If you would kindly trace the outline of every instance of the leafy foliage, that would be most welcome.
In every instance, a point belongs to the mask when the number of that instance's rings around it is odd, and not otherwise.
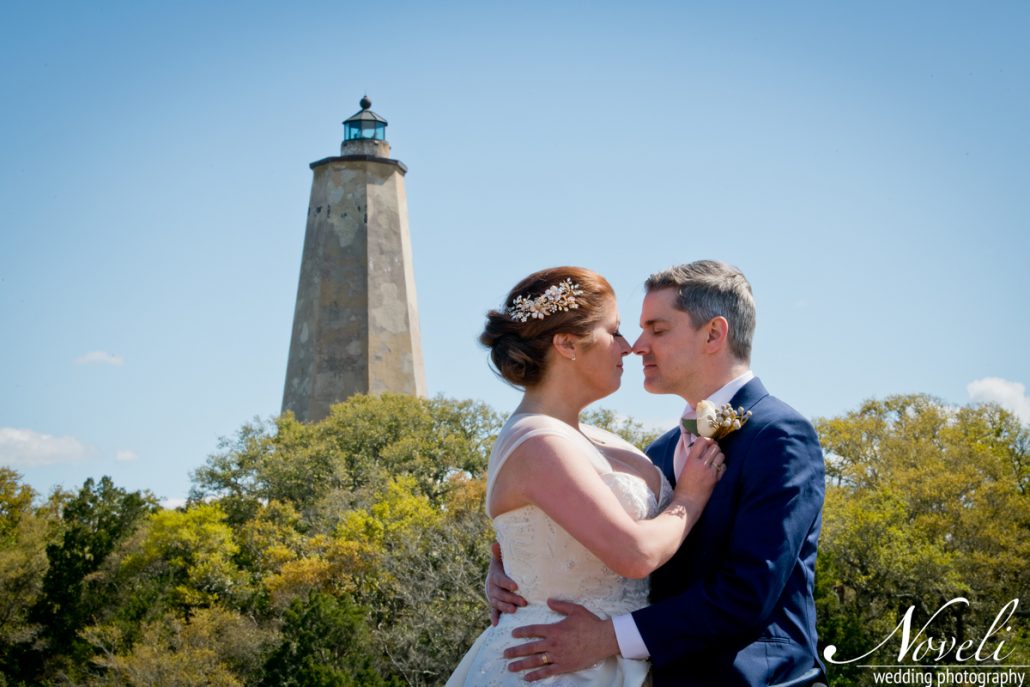
[[[66,656],[74,666],[86,663],[92,652],[78,635],[102,609],[105,599],[102,595],[90,593],[91,575],[96,572],[119,543],[131,534],[143,519],[158,508],[156,500],[152,495],[126,491],[115,486],[110,478],[105,476],[97,483],[88,478],[77,495],[59,495],[58,500],[62,534],[45,548],[49,566],[42,580],[41,594],[33,609],[32,619],[43,628],[41,643],[52,667]]]
[[[30,612],[39,601],[43,580],[48,568],[46,548],[57,517],[51,509],[33,509],[35,494],[31,488],[20,483],[21,476],[12,469],[0,466],[0,676],[14,671],[22,655],[26,653],[43,628],[30,620]]]
[[[458,471],[477,478],[484,474],[493,438],[501,425],[501,418],[486,405],[471,401],[429,400],[398,394],[386,394],[377,397],[358,395],[334,406],[328,418],[313,424],[299,423],[290,412],[267,424],[251,423],[242,428],[233,442],[222,442],[221,451],[195,472],[191,502],[217,497],[234,525],[251,519],[263,505],[275,501],[292,505],[308,525],[321,525],[335,513],[368,503],[393,477],[407,475],[417,480],[419,491],[438,504],[448,489],[447,477]]]
[[[664,433],[665,429],[649,429],[642,423],[630,417],[621,417],[611,410],[603,408],[597,408],[585,411],[580,418],[581,423],[595,426],[616,434],[642,450],[646,448]]]
[[[964,639],[984,637],[1000,608],[1012,598],[1028,599],[1030,591],[1030,498],[1028,494],[1027,431],[1014,416],[994,405],[954,408],[925,395],[910,395],[865,402],[856,412],[815,423],[827,455],[828,485],[817,573],[818,615],[822,642],[838,647],[839,658],[861,656],[888,636],[911,606],[919,627],[949,600],[961,596],[969,599],[969,606],[956,604],[934,621],[934,635]],[[848,684],[857,677],[841,668],[833,683]],[[1009,635],[1007,647],[1021,644]],[[1030,658],[1024,641],[1022,657]]]
[[[372,664],[371,635],[366,626],[363,609],[352,604],[346,597],[341,599],[321,593],[313,593],[305,600],[296,599],[284,616],[283,642],[269,657],[261,687],[384,687],[403,684],[396,679],[386,679],[379,675]]]
[[[272,643],[273,632],[260,628],[254,620],[220,607],[196,610],[188,620],[174,613],[168,613],[144,624],[138,641],[126,646],[114,626],[93,626],[83,636],[101,651],[94,663],[106,670],[90,680],[92,686],[121,685],[136,687],[241,687],[261,677],[261,659]]]
[[[217,503],[196,505],[186,511],[164,510],[152,515],[142,531],[142,537],[128,548],[121,560],[120,578],[134,578],[155,581],[168,596],[169,605],[185,612],[191,607],[206,607],[231,598],[247,580],[233,561],[239,550],[231,529],[225,522],[225,514]]]
[[[58,492],[42,503],[13,470],[0,467],[0,685],[216,685],[224,687],[271,685],[440,685],[488,621],[481,589],[493,533],[483,507],[486,463],[502,418],[479,402],[386,395],[352,397],[318,423],[301,424],[290,415],[246,425],[195,473],[190,503],[181,510],[159,510],[151,495],[117,489],[108,478],[87,481],[77,493]],[[913,395],[868,402],[852,413],[816,422],[827,456],[828,487],[816,584],[821,642],[838,646],[838,658],[865,654],[891,632],[910,606],[919,625],[947,600],[964,594],[971,602],[937,618],[935,634],[978,639],[1004,602],[1030,597],[1026,561],[1030,560],[1030,436],[1016,418],[994,405],[954,408],[927,396]],[[640,423],[603,409],[584,413],[582,420],[614,432],[643,448],[658,435]],[[1027,613],[1023,608],[1004,637],[1011,662],[1030,663]],[[831,665],[833,685],[856,685],[863,676]]]

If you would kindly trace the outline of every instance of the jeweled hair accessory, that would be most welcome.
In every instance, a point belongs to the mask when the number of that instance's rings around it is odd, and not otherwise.
[[[578,309],[577,296],[582,296],[583,292],[579,285],[572,282],[570,277],[565,280],[549,287],[544,293],[535,298],[520,295],[516,297],[506,311],[512,319],[523,323],[531,319],[541,319],[560,311],[564,312],[573,309]]]

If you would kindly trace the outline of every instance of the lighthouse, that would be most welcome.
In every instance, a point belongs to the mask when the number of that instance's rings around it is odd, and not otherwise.
[[[339,155],[312,162],[313,177],[282,406],[303,422],[317,421],[327,416],[332,405],[358,393],[396,392],[424,396],[426,389],[420,337],[404,181],[407,167],[391,156],[390,146],[385,137],[386,120],[371,110],[371,102],[366,95],[360,102],[361,110],[343,122],[344,134]]]

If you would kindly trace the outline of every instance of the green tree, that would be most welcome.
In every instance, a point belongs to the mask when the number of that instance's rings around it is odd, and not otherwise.
[[[333,407],[329,416],[318,423],[303,424],[288,413],[267,424],[252,423],[244,427],[233,441],[223,442],[222,451],[208,458],[207,464],[193,473],[192,502],[217,497],[234,525],[256,516],[262,505],[274,501],[292,504],[307,525],[326,525],[335,530],[334,515],[368,504],[393,476],[408,475],[415,479],[421,492],[436,502],[444,498],[450,474],[461,471],[476,477],[484,473],[493,439],[502,424],[499,416],[483,403],[445,399],[424,399],[398,394],[375,396],[356,395]]]
[[[95,687],[113,685],[136,687],[240,687],[254,683],[261,678],[264,655],[274,643],[275,635],[271,630],[260,628],[254,620],[229,610],[215,607],[195,610],[188,619],[171,612],[145,623],[137,641],[128,646],[116,626],[92,626],[82,634],[97,650],[96,664],[105,670],[88,683]]]
[[[392,479],[369,506],[346,512],[332,537],[309,537],[308,550],[285,561],[278,571],[263,578],[275,609],[302,601],[313,593],[348,599],[365,609],[367,625],[375,628],[377,652],[370,654],[378,674],[400,676],[407,685],[438,684],[447,677],[473,639],[486,627],[488,615],[481,590],[493,534],[483,509],[484,480],[457,473],[451,476],[446,501],[438,505],[419,492],[417,480],[409,476]]]
[[[367,602],[374,604],[372,618],[378,622],[376,636],[381,643],[390,667],[404,678],[407,685],[436,685],[444,682],[474,640],[488,625],[488,613],[482,589],[489,558],[489,547],[495,537],[484,507],[485,480],[456,475],[447,501],[438,517],[428,526],[415,529],[404,536],[396,537],[382,563],[385,582]]]
[[[244,569],[249,570],[256,579],[278,573],[284,564],[300,557],[310,549],[311,537],[305,535],[307,529],[292,504],[280,501],[272,501],[260,506],[252,518],[237,526],[233,534],[240,548],[237,558]]]
[[[275,633],[275,623],[262,624],[240,612],[247,609],[253,595],[250,577],[235,563],[240,548],[219,504],[195,504],[184,510],[161,510],[149,515],[131,537],[125,538],[91,577],[90,589],[107,601],[103,610],[94,616],[94,623],[80,632],[81,639],[89,644],[93,653],[92,684],[144,685],[149,684],[215,684],[227,687],[255,680],[264,656],[258,655],[246,660],[238,659],[257,646],[263,651],[262,637]]]
[[[384,678],[376,671],[371,655],[372,640],[365,623],[365,612],[347,600],[316,592],[305,599],[296,599],[285,615],[282,632],[282,644],[268,657],[262,687],[385,687],[403,684],[395,679]]]
[[[55,672],[66,659],[73,665],[87,665],[92,651],[78,636],[79,631],[92,622],[107,601],[103,596],[89,591],[89,576],[96,572],[119,543],[131,534],[143,519],[158,508],[155,498],[149,493],[131,492],[115,487],[111,479],[105,476],[98,482],[88,478],[76,495],[61,495],[58,501],[61,524],[61,535],[46,547],[48,566],[42,581],[41,594],[32,611],[32,620],[40,625],[44,649],[36,658],[46,657],[48,672]],[[22,669],[32,672],[40,667],[27,658]]]
[[[408,685],[436,684],[443,681],[474,637],[487,625],[487,615],[481,589],[493,536],[482,503],[486,463],[502,419],[485,405],[474,402],[386,394],[382,396],[355,396],[336,406],[322,422],[302,424],[288,414],[263,425],[250,423],[194,474],[193,505],[207,500],[223,506],[240,548],[236,558],[262,590],[262,602],[252,607],[271,624],[282,622],[284,612],[313,598],[330,598],[361,611],[363,625],[375,629],[376,647],[367,652],[373,671],[385,679],[402,679]]]
[[[595,426],[618,435],[641,450],[645,449],[664,433],[667,429],[652,429],[631,417],[619,416],[615,411],[605,408],[587,409],[581,414],[580,421],[581,423]]]
[[[31,649],[31,644],[39,634],[41,627],[29,620],[29,612],[38,601],[47,567],[46,549],[53,523],[53,514],[47,509],[36,509],[33,505],[35,494],[31,487],[20,483],[21,476],[11,468],[0,467],[0,673],[14,676],[20,673],[20,657]]]
[[[262,466],[275,447],[275,425],[256,419],[240,428],[232,439],[225,437],[220,438],[218,444],[219,451],[209,456],[205,465],[193,471],[190,503],[202,502],[211,497],[217,497],[231,524],[243,523],[254,516],[262,504],[271,498],[267,495],[268,488],[262,477]]]
[[[957,596],[969,598],[970,606],[957,605],[934,621],[935,634],[965,639],[982,637],[1003,605],[1014,598],[1030,597],[1030,496],[1028,492],[1027,431],[1013,415],[994,405],[957,408],[925,395],[907,395],[866,402],[858,410],[841,417],[815,422],[827,457],[827,490],[816,580],[821,642],[837,646],[839,659],[863,655],[890,634],[910,606],[920,627],[938,608]],[[834,684],[857,684],[857,677],[846,669],[835,669]],[[1030,658],[1025,644],[1009,634],[1007,647],[1018,647],[1014,657]]]
[[[207,607],[248,593],[246,576],[240,571],[234,560],[239,550],[225,514],[218,503],[194,505],[185,510],[162,510],[150,516],[138,539],[122,555],[116,581],[137,589],[142,585],[158,585],[163,595],[162,602],[181,613],[188,613],[192,607]]]

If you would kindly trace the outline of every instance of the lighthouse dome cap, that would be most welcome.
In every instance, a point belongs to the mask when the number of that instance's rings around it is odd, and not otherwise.
[[[361,110],[356,113],[344,121],[343,123],[359,121],[372,121],[379,122],[385,125],[389,122],[376,113],[370,110],[371,105],[371,101],[366,94],[360,101]]]

